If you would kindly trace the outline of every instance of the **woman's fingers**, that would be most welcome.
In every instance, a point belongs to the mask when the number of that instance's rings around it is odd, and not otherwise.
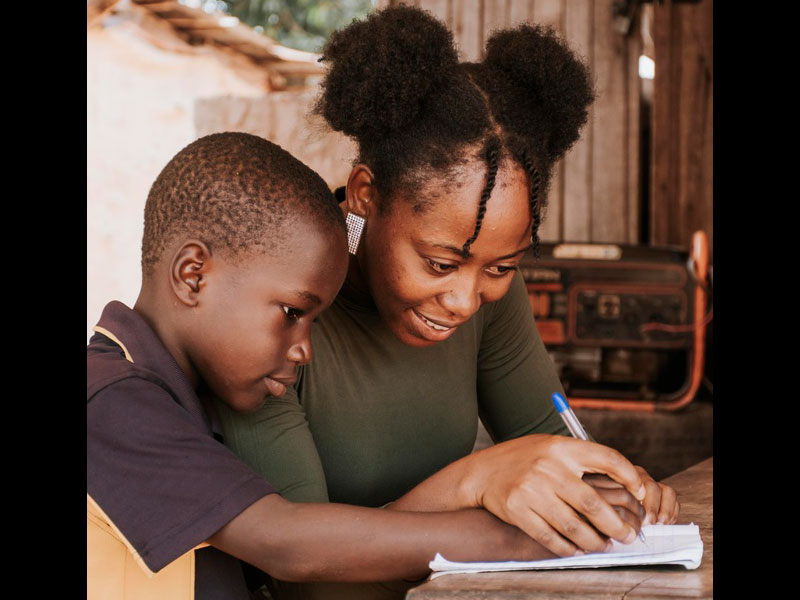
[[[645,487],[645,499],[639,505],[632,496],[623,494],[613,495],[604,494],[603,490],[623,489],[622,485],[604,474],[588,473],[584,475],[582,479],[601,493],[609,503],[622,505],[622,502],[631,511],[639,513],[642,524],[674,524],[678,519],[680,507],[675,490],[667,485],[655,482],[642,467],[636,466]],[[638,511],[632,508],[634,503],[638,504]]]
[[[624,486],[638,500],[643,500],[646,495],[646,489],[640,471],[632,463],[616,450],[596,443],[577,440],[568,440],[573,442],[570,446],[570,457],[581,474],[587,473],[604,474]]]
[[[679,508],[673,490],[657,483],[641,467],[636,467],[616,450],[594,443],[561,436],[532,435],[496,445],[473,456],[470,474],[473,478],[469,489],[474,489],[475,504],[486,508],[505,521],[522,529],[550,551],[560,556],[571,555],[578,549],[588,552],[603,551],[610,538],[628,544],[635,540],[645,519],[649,517],[651,522],[674,522]]]
[[[679,505],[676,492],[670,486],[656,482],[642,467],[636,466],[645,485],[646,493],[643,504],[646,511],[645,524],[671,524],[676,522],[679,514]]]
[[[570,541],[583,551],[588,553],[595,552],[601,552],[607,548],[609,542],[608,538],[599,531],[577,513],[565,505],[561,505],[558,515],[554,515],[551,522],[561,535]],[[624,528],[624,520],[611,509],[619,520]]]
[[[602,474],[587,473],[582,477],[583,481],[591,485],[597,489],[620,489],[625,487],[623,485],[615,481],[606,475]]]
[[[622,506],[614,506],[614,509],[620,518],[637,531],[639,531],[641,527],[642,519],[637,513],[632,512],[626,508]]]
[[[509,504],[516,525],[552,552],[560,556],[570,556],[578,550],[589,553],[603,551],[608,547],[609,537],[624,543],[632,543],[638,534],[643,516],[643,509],[627,490],[621,488],[604,490],[600,494],[589,488],[582,501],[583,517],[571,506],[557,497],[546,503],[541,499],[537,502],[537,511],[530,507],[514,506],[515,502]],[[606,531],[615,532],[608,535]],[[520,503],[525,501],[517,499]]]
[[[573,487],[577,484],[555,481],[546,476],[536,480],[537,485],[517,485],[507,498],[501,493],[494,495],[485,507],[503,520],[523,530],[550,551],[560,556],[571,556],[578,550],[585,552],[598,552],[604,550],[608,543],[608,538],[620,534],[622,539],[637,535],[590,486],[576,479],[578,485],[585,490],[565,490],[563,499],[555,490],[559,487]],[[592,517],[584,517],[582,512],[592,512]]]
[[[631,543],[638,534],[638,528],[627,523],[618,515],[614,508],[605,497],[591,486],[579,480],[574,484],[565,486],[558,491],[562,499],[593,526],[601,534],[624,543]],[[603,490],[603,493],[617,496],[625,509],[624,495],[616,493],[616,490]],[[635,505],[626,505],[635,511]],[[618,491],[628,493],[624,488]],[[598,551],[595,546],[591,551]],[[575,530],[582,533],[580,529]],[[570,539],[576,540],[570,536]]]
[[[644,482],[646,493],[642,503],[646,512],[645,521],[646,524],[654,524],[658,522],[658,516],[661,503],[662,490],[658,483],[647,474],[641,467],[637,467]]]
[[[624,488],[619,487],[617,488],[595,488],[605,501],[615,508],[619,507],[624,509],[635,515],[638,521],[635,527],[638,531],[645,517],[646,513],[644,506],[640,503]]]
[[[679,503],[677,499],[677,494],[674,489],[663,484],[659,484],[661,495],[661,502],[657,517],[658,523],[667,524],[674,524],[677,520],[679,513]]]
[[[551,552],[558,556],[571,556],[577,553],[580,549],[568,540],[563,537],[544,519],[532,510],[528,509],[524,513],[524,518],[516,519],[516,526]]]

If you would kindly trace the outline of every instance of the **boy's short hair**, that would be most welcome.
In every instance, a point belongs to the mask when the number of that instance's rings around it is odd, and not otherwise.
[[[212,252],[220,250],[233,257],[257,247],[264,252],[274,251],[281,242],[283,227],[302,217],[324,227],[345,230],[344,218],[328,186],[317,173],[277,145],[255,135],[235,132],[209,134],[193,142],[177,153],[163,169],[151,187],[145,207],[141,262],[143,275],[147,276],[176,236],[199,239],[208,245]]]

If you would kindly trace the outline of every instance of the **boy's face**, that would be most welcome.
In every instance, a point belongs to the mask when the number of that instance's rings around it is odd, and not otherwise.
[[[317,228],[306,225],[293,229],[277,254],[270,256],[256,251],[235,263],[215,255],[213,266],[207,274],[194,311],[187,357],[197,375],[216,396],[239,412],[258,409],[269,396],[282,396],[297,378],[296,367],[311,361],[310,329],[312,323],[334,299],[345,278],[347,267],[347,252],[345,236],[338,232],[320,233]]]

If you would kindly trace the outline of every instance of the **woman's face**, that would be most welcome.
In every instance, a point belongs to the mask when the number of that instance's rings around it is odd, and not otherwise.
[[[452,185],[446,190],[433,188],[424,190],[429,201],[422,211],[415,212],[411,195],[421,190],[399,191],[388,211],[370,210],[359,253],[359,264],[380,315],[397,338],[408,345],[422,347],[445,340],[485,303],[498,300],[508,291],[516,266],[531,243],[531,219],[527,179],[523,170],[511,162],[506,162],[497,174],[496,184],[488,201],[480,233],[470,247],[470,257],[464,258],[459,251],[474,232],[479,201],[485,182],[485,169],[476,165],[458,186]]]

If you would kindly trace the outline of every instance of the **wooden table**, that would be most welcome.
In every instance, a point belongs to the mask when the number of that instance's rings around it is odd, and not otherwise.
[[[697,523],[704,546],[703,557],[699,569],[687,570],[682,567],[670,565],[541,571],[527,571],[444,575],[408,591],[407,600],[434,600],[454,599],[507,600],[569,598],[613,600],[618,599],[631,600],[685,598],[713,598],[713,457],[663,480],[677,491],[681,509],[678,523]]]

